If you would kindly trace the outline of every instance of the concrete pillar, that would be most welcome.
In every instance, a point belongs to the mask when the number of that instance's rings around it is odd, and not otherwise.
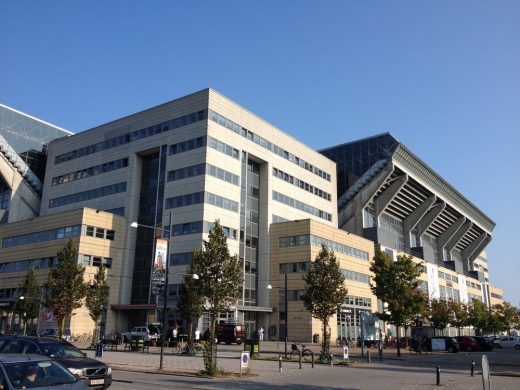
[[[437,197],[433,195],[428,198],[421,204],[403,221],[404,239],[405,251],[410,253],[411,247],[411,240],[410,236],[411,232],[420,220],[424,217],[428,210],[436,201]]]
[[[394,179],[394,180],[389,187],[384,190],[374,201],[375,209],[375,215],[376,219],[378,218],[401,189],[406,183],[408,179],[408,174],[404,174]]]

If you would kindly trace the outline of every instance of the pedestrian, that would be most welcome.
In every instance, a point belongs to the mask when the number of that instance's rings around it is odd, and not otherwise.
[[[177,327],[174,327],[172,331],[172,336],[174,341],[177,341],[178,333]]]
[[[195,341],[198,342],[199,342],[200,338],[200,329],[199,331],[198,327],[196,327],[195,332]]]
[[[263,341],[264,330],[262,326],[261,326],[259,330],[258,329],[259,341]]]

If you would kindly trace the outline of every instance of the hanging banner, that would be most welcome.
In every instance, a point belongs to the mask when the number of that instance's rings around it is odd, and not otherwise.
[[[154,293],[155,294],[159,293],[164,287],[165,281],[165,276],[167,256],[168,245],[168,241],[164,239],[156,239],[156,245],[155,254],[152,273],[152,285]]]
[[[438,276],[438,266],[434,264],[430,263],[426,263],[426,266],[428,278],[428,290],[429,300],[436,299],[440,299],[439,277]]]
[[[466,276],[464,275],[459,274],[457,275],[458,279],[459,291],[460,298],[460,302],[466,305],[467,305],[469,301],[468,296]]]

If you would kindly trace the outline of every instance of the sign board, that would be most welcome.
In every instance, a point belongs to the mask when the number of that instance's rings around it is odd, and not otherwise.
[[[486,355],[482,355],[482,371],[483,389],[486,390],[490,390],[490,380],[489,363]]]
[[[344,346],[343,349],[343,358],[344,360],[348,360],[349,358],[349,350],[348,346]]]
[[[432,351],[445,351],[446,349],[446,340],[443,338],[431,338],[431,343]]]
[[[249,352],[245,351],[246,352],[241,352],[241,369],[243,368],[247,368],[249,363]]]

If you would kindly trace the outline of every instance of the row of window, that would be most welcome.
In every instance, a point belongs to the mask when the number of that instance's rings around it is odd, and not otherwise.
[[[307,191],[326,200],[331,201],[331,194],[328,193],[302,180],[295,178],[291,175],[284,172],[276,168],[273,168],[273,176],[274,176]]]
[[[273,190],[272,195],[273,200],[277,201],[289,206],[305,212],[331,222],[332,218],[331,214],[319,209],[300,201],[285,195]]]
[[[460,301],[460,299],[459,290],[455,289],[451,287],[446,287],[441,285],[440,287],[439,285],[440,297],[442,299],[447,299],[447,300],[451,299],[453,300]]]
[[[273,214],[272,217],[272,223],[282,223],[290,220],[285,218],[284,218],[280,216]]]
[[[215,112],[210,110],[210,114],[209,116],[211,120],[251,141],[272,152],[282,157],[307,170],[328,181],[331,181],[331,175],[327,173],[282,148],[274,144],[260,136],[242,127],[234,122]]]
[[[345,301],[345,304],[352,306],[367,307],[371,307],[371,302],[372,302],[370,298],[352,296],[348,296]]]
[[[495,293],[491,293],[491,297],[498,299],[503,300],[503,296],[499,294]]]
[[[305,273],[309,271],[310,267],[310,262],[308,261],[303,261],[301,262],[283,263],[279,264],[279,270],[280,274],[289,273]]]
[[[183,235],[203,233],[207,233],[214,228],[214,223],[206,221],[195,221],[185,223],[172,225],[172,232],[173,236],[179,236]],[[223,231],[227,238],[236,240],[238,235],[237,229],[222,226]]]
[[[170,264],[171,266],[175,266],[190,265],[192,261],[193,253],[191,252],[186,252],[182,253],[170,254]]]
[[[99,267],[102,265],[106,268],[111,268],[112,264],[112,259],[113,258],[97,256],[89,255],[82,254],[84,255],[80,255],[81,261],[83,266],[94,266]]]
[[[347,280],[350,280],[362,283],[369,284],[370,282],[370,275],[365,274],[348,270],[344,269],[341,269],[341,272]]]
[[[86,233],[84,233],[88,236],[105,239],[113,241],[115,238],[115,231],[110,229],[101,228],[92,226],[87,226],[86,229]]]
[[[201,136],[196,138],[191,139],[174,144],[170,145],[169,150],[169,155],[173,155],[204,147],[206,143],[206,140],[204,136]]]
[[[9,299],[11,300],[17,297],[18,291],[18,289],[16,288],[2,288],[4,289],[0,289],[0,299]]]
[[[240,180],[239,176],[223,169],[210,164],[203,163],[195,165],[182,168],[177,169],[168,172],[167,179],[169,181],[175,181],[197,176],[207,174],[230,183],[238,186]]]
[[[480,300],[478,301],[482,301],[482,297],[480,295],[476,295],[474,294],[468,293],[468,299],[470,302],[475,299]]]
[[[471,280],[466,280],[466,284],[468,288],[469,287],[476,289],[481,290],[481,285],[470,281]]]
[[[299,235],[295,236],[279,237],[279,247],[303,246],[308,245],[319,246],[324,245],[328,248],[332,250],[336,253],[340,253],[357,258],[368,261],[369,259],[369,253],[343,244],[341,244],[318,236],[312,235]]]
[[[124,134],[90,145],[62,154],[55,157],[54,163],[58,164],[95,153],[116,147],[164,132],[188,125],[189,124],[207,119],[206,110],[202,110],[179,117],[154,125],[138,130]]]
[[[64,196],[55,198],[49,200],[49,208],[58,207],[89,200],[112,195],[124,192],[126,192],[127,186],[127,182],[123,182],[114,184],[89,190],[71,194]]]
[[[166,209],[176,208],[194,205],[197,204],[206,203],[214,205],[221,208],[235,212],[238,212],[238,202],[229,199],[218,195],[207,192],[198,192],[196,193],[186,194],[174,197],[167,198],[165,204]]]
[[[75,225],[71,226],[48,230],[9,237],[5,237],[2,241],[2,247],[4,248],[30,244],[47,241],[55,240],[70,237],[79,236],[81,232],[82,225]]]
[[[438,271],[438,274],[439,278],[444,279],[451,282],[454,282],[458,283],[458,278],[456,275],[452,275],[447,273],[441,272],[443,271]]]
[[[74,181],[93,176],[101,174],[128,167],[129,163],[129,158],[123,158],[106,163],[69,173],[52,178],[52,186],[63,184]]]
[[[0,264],[0,273],[23,272],[27,271],[29,269],[47,269],[58,265],[59,264],[57,256],[51,257],[46,257],[35,259],[14,261],[6,263]]]
[[[214,138],[210,137],[209,136],[209,141],[208,146],[218,151],[236,159],[240,159],[240,155],[239,150],[229,145]]]

